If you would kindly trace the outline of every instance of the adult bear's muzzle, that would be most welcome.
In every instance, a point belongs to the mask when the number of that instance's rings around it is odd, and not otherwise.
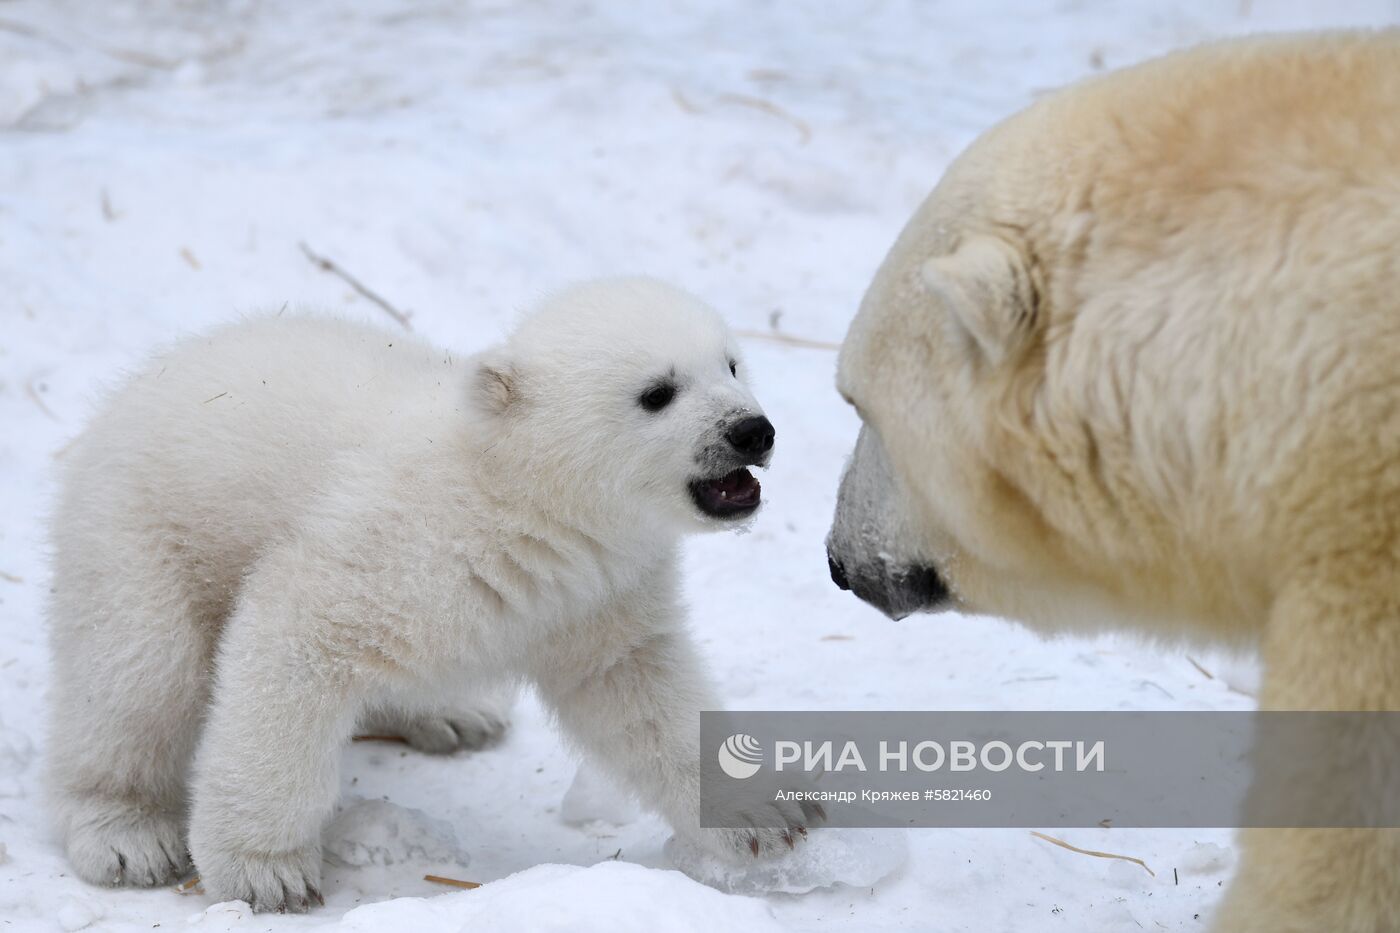
[[[857,597],[875,607],[892,619],[899,620],[915,612],[936,610],[950,601],[950,591],[935,567],[919,566],[897,569],[887,573],[860,567],[849,575],[843,563],[828,550],[828,565],[833,581],[840,589],[853,592]]]
[[[853,455],[842,479],[834,521],[827,542],[828,568],[834,583],[897,620],[912,613],[940,609],[950,601],[950,589],[931,561],[921,556],[918,539],[908,521],[908,505],[877,436],[867,428],[862,430]]]

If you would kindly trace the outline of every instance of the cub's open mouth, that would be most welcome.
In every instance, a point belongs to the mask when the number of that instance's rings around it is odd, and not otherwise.
[[[692,481],[690,485],[691,495],[699,509],[707,515],[720,518],[736,517],[750,513],[760,504],[761,486],[757,479],[745,468],[740,468],[718,479]]]

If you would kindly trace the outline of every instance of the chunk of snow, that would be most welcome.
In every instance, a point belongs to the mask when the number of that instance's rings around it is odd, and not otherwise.
[[[402,807],[386,801],[352,798],[326,829],[323,839],[325,858],[333,864],[347,867],[388,866],[411,862],[468,864],[469,857],[459,844],[452,826],[419,810]]]
[[[1233,854],[1231,850],[1212,843],[1197,843],[1189,849],[1181,859],[1177,867],[1181,874],[1193,876],[1208,876],[1222,873],[1229,869],[1233,861]]]
[[[59,910],[56,918],[60,927],[69,933],[88,928],[103,916],[102,912],[91,903],[83,900],[69,900]]]
[[[560,817],[567,824],[578,826],[597,821],[619,826],[634,822],[640,814],[640,810],[631,796],[616,785],[613,780],[586,761],[579,765],[572,783],[564,795],[560,808]]]
[[[908,841],[903,830],[841,829],[814,830],[792,853],[776,858],[745,862],[724,860],[702,849],[691,841],[673,837],[666,843],[665,854],[678,869],[697,881],[733,894],[802,894],[816,889],[845,885],[861,888],[873,886],[899,869],[908,858]]]
[[[244,921],[251,921],[254,916],[251,906],[241,899],[216,903],[203,911],[189,916],[186,921],[186,925],[203,927],[202,933],[221,933],[238,929],[246,925]]]

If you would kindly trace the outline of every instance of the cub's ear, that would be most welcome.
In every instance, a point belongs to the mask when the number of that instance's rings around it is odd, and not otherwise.
[[[943,304],[956,337],[964,341],[967,350],[994,367],[1012,358],[1029,343],[1040,325],[1036,288],[1027,259],[1016,246],[999,236],[980,234],[965,239],[953,253],[926,261],[920,271],[923,284],[931,296]]]
[[[480,410],[492,415],[503,415],[520,401],[520,377],[515,365],[501,350],[489,350],[474,358],[470,389],[472,401]]]

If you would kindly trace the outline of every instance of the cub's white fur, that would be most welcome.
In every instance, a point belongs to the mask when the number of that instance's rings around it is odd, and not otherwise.
[[[211,896],[244,899],[260,909],[303,909],[318,896],[321,825],[335,802],[339,748],[357,725],[402,734],[429,751],[479,745],[500,732],[508,690],[519,681],[531,682],[573,740],[682,832],[724,851],[785,851],[789,832],[698,829],[698,710],[717,706],[676,602],[679,533],[729,523],[701,512],[689,486],[768,458],[742,455],[725,437],[736,421],[759,415],[736,344],[715,312],[683,293],[650,280],[621,280],[576,287],[545,304],[499,348],[466,360],[398,334],[327,318],[265,316],[189,340],[151,362],[114,397],[66,456],[66,478],[54,526],[52,788],[70,857],[79,875],[98,883],[155,884],[186,868],[186,844]],[[653,413],[638,400],[658,379],[675,384],[675,401]],[[802,812],[756,814],[757,824],[802,825]]]

